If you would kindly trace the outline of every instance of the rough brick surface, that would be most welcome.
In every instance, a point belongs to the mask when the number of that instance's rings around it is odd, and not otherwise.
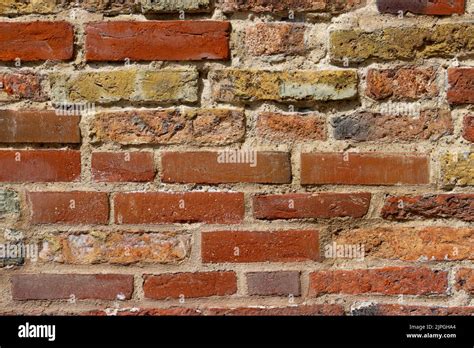
[[[463,126],[463,137],[467,140],[471,142],[474,142],[474,116],[466,116],[464,117]]]
[[[154,162],[153,157],[153,153],[149,152],[127,152],[123,153],[103,152],[96,152],[92,154],[92,174],[95,181],[104,182],[142,182],[153,181],[155,174]]]
[[[67,224],[107,224],[109,217],[109,210],[108,197],[107,193],[73,191],[75,192],[28,192],[28,198],[31,208],[31,223],[36,224],[62,223]]]
[[[257,123],[258,136],[276,142],[287,141],[322,140],[327,140],[326,120],[322,117],[317,115],[293,113],[289,114],[266,112],[260,114]]]
[[[301,180],[302,184],[307,185],[339,184],[354,185],[398,185],[403,184],[414,185],[427,184],[429,181],[429,169],[428,160],[426,156],[407,154],[384,154],[376,155],[367,153],[363,154],[355,153],[340,154],[334,153],[303,153],[301,156]]]
[[[44,262],[56,262],[68,264],[99,264],[104,263],[126,265],[139,263],[146,264],[173,264],[184,260],[189,256],[191,245],[191,238],[190,234],[169,232],[161,233],[143,233],[139,232],[123,233],[116,231],[109,233],[101,231],[95,231],[90,233],[65,233],[48,235],[43,241],[40,257]]]
[[[173,109],[165,110],[140,110],[120,112],[106,112],[97,114],[92,125],[92,132],[95,141],[110,141],[122,144],[179,144],[202,145],[225,145],[240,141],[245,134],[244,115],[243,110],[233,109],[187,109],[183,110]]]
[[[79,179],[81,172],[81,159],[79,151],[65,150],[3,150],[0,153],[0,182],[69,182]]]
[[[468,221],[474,221],[474,194],[445,194],[441,195],[407,196],[392,196],[387,198],[382,209],[382,217],[386,219],[399,220],[409,220],[417,218],[453,218]]]
[[[447,94],[448,101],[453,104],[470,104],[474,103],[474,68],[454,68],[448,70],[448,78],[449,88]]]
[[[233,295],[237,289],[237,279],[234,272],[203,272],[201,273],[181,273],[173,274],[151,275],[145,276],[144,285],[143,285],[146,298],[158,299],[175,298],[190,298],[216,296]]]
[[[454,260],[472,260],[474,257],[474,228],[429,227],[425,228],[409,227],[379,227],[370,229],[354,229],[341,232],[333,238],[337,245],[364,245],[364,249],[365,257],[371,259],[384,259],[414,261],[431,261],[435,260],[439,261]]]
[[[320,1],[306,0],[285,0],[281,1],[273,0],[268,1],[260,0],[241,1],[237,0],[224,0],[220,6],[224,12],[244,11],[261,12],[287,12],[290,10],[297,12],[321,12],[338,13],[348,11],[356,8],[365,4],[365,0],[338,1],[336,0],[324,0]]]
[[[19,72],[0,72],[0,101],[11,101],[25,99],[29,99],[33,101],[43,101],[46,99],[42,84],[43,77],[40,75],[28,70],[24,70]]]
[[[407,67],[398,69],[369,69],[367,76],[367,84],[366,95],[374,99],[379,100],[390,98],[394,100],[415,100],[421,98],[431,98],[436,97],[439,93],[439,89],[436,82],[437,70],[433,68],[421,68]]]
[[[356,141],[389,141],[393,142],[408,141],[437,140],[444,136],[453,134],[454,130],[451,114],[448,110],[424,110],[419,113],[419,118],[414,115],[383,114],[367,112],[358,113],[348,116],[337,117],[331,121],[334,128],[334,137],[339,140],[349,139]]]
[[[227,153],[223,152],[167,152],[163,153],[161,161],[162,169],[162,179],[164,182],[177,183],[206,183],[210,184],[221,183],[236,183],[240,182],[255,183],[269,183],[267,184],[287,183],[291,182],[291,168],[289,154],[281,152],[244,152],[235,154],[232,152]]]
[[[357,95],[357,76],[355,71],[278,71],[249,70],[226,69],[213,71],[210,77],[213,90],[213,96],[216,101],[227,102],[275,101],[293,102],[298,101],[322,101],[352,99]]]
[[[261,219],[286,219],[319,218],[350,217],[359,218],[364,216],[368,211],[371,198],[371,194],[365,193],[344,194],[332,193],[321,193],[317,194],[297,194],[275,195],[260,195],[253,198],[254,217]]]
[[[436,271],[426,268],[402,267],[386,267],[388,268],[361,270],[348,270],[318,271],[310,274],[310,294],[314,296],[319,295],[335,293],[352,294],[361,294],[368,293],[394,295],[427,294],[444,294],[447,290],[447,273],[442,271]]]
[[[452,57],[458,54],[474,50],[474,44],[471,39],[474,33],[474,28],[468,24],[458,23],[456,24],[441,24],[434,27],[408,27],[402,28],[394,27],[368,32],[360,30],[343,30],[333,31],[330,36],[330,51],[333,62],[342,62],[346,59],[350,62],[362,62],[369,59],[382,60],[412,60],[418,58],[447,57]]]
[[[466,268],[462,268],[457,271],[456,276],[456,287],[458,290],[462,290],[468,293],[474,294],[474,270],[472,269]]]
[[[196,102],[198,89],[197,83],[198,73],[193,70],[178,70],[174,69],[162,70],[139,70],[132,68],[119,70],[106,71],[80,72],[66,75],[60,74],[50,74],[50,80],[52,99],[58,102],[76,102],[109,103],[122,101],[167,103],[176,102]]]
[[[441,159],[441,178],[442,184],[448,187],[451,186],[470,186],[474,185],[474,153],[468,152],[460,153],[456,152],[444,154]]]
[[[13,275],[12,282],[12,295],[15,300],[44,300],[67,299],[94,299],[115,300],[118,298],[130,299],[133,291],[133,276],[128,275],[108,274],[25,274]]]
[[[201,192],[173,193],[146,192],[148,193],[121,193],[116,195],[114,199],[115,215],[115,222],[121,224],[138,224],[186,222],[190,223],[197,222],[229,224],[238,223],[242,221],[244,213],[244,200],[243,194],[237,193],[209,192],[211,193]]]
[[[0,22],[0,61],[12,61],[18,58],[24,61],[53,60],[67,60],[72,58],[74,37],[73,28],[71,24],[64,22],[36,22],[14,23]]]
[[[122,61],[126,58],[137,61],[156,60],[179,60],[224,59],[229,58],[229,22],[207,21],[159,21],[133,22],[115,21],[113,22],[100,22],[89,24],[86,29],[86,60],[91,61]]]
[[[474,0],[0,0],[0,271],[0,315],[107,315],[130,316],[188,315],[193,316],[432,315],[473,315],[474,207],[474,83]],[[5,255],[4,244],[39,248],[26,255]]]
[[[294,230],[290,231],[263,232],[247,231],[230,231],[204,232],[202,235],[202,259],[204,263],[247,262],[294,262],[319,259],[319,235],[317,231],[303,231]]]
[[[81,143],[81,138],[79,126],[80,116],[59,116],[53,111],[31,110],[26,111],[4,110],[0,110],[0,143]]]
[[[377,4],[378,10],[382,13],[388,13],[397,14],[401,11],[404,12],[410,12],[415,14],[438,15],[443,15],[462,14],[465,10],[465,0],[437,0],[433,1],[427,0],[416,1],[408,0],[377,0]]]

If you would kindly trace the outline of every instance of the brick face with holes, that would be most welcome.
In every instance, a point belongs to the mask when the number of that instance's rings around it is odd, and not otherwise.
[[[0,245],[22,242],[39,246],[37,260],[0,256],[0,313],[94,315],[260,315],[474,315],[474,62],[474,0],[234,0],[34,1],[4,0],[0,2]]]

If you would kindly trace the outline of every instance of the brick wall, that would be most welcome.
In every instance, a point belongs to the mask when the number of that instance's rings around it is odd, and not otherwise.
[[[407,1],[403,0],[249,0],[113,1],[109,0],[39,1],[3,0],[0,5],[0,246],[32,248],[29,254],[0,256],[0,314],[241,315],[391,315],[414,314],[457,315],[474,313],[474,0]]]

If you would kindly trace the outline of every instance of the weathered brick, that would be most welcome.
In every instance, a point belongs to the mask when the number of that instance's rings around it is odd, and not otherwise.
[[[382,218],[393,220],[410,220],[418,218],[453,218],[465,221],[474,221],[474,194],[442,194],[438,195],[432,194],[433,195],[413,196],[391,196],[387,198],[381,212]]]
[[[70,191],[72,192],[28,192],[27,195],[31,210],[31,222],[34,224],[49,224],[53,223],[74,224],[108,224],[109,212],[108,194],[100,192]]]
[[[374,294],[397,295],[420,295],[445,294],[447,290],[447,272],[432,270],[428,268],[404,267],[387,267],[378,269],[342,270],[317,271],[310,274],[309,292],[310,296],[317,296],[327,294],[365,294],[370,293]]]
[[[437,140],[441,137],[453,134],[454,128],[450,110],[444,110],[434,109],[434,110],[422,110],[419,117],[415,117],[411,115],[384,114],[368,112],[362,112],[346,116],[337,117],[331,121],[334,131],[334,136],[337,140],[372,141],[376,140],[383,141],[408,141]]]
[[[226,183],[237,183],[241,182],[250,183],[291,183],[291,166],[289,154],[284,152],[257,152],[253,151],[245,152],[240,152],[236,150],[239,155],[232,158],[230,157],[235,152],[164,152],[161,159],[162,173],[162,181],[170,183],[205,183],[209,184]],[[226,157],[229,153],[229,158]]]
[[[474,314],[474,307],[451,307],[429,306],[408,305],[390,304],[373,304],[375,303],[352,310],[351,314],[357,316],[365,316],[369,315],[382,316],[457,316],[470,315]]]
[[[467,140],[471,142],[474,142],[474,116],[466,116],[464,117],[463,126],[463,137]]]
[[[441,183],[445,186],[470,186],[474,185],[474,152],[467,152],[463,153],[447,153],[441,157]]]
[[[349,194],[329,193],[301,193],[299,194],[269,195],[258,195],[253,198],[253,206],[255,218],[262,219],[288,219],[321,218],[348,217],[360,218],[367,214],[369,207],[371,198],[371,194],[367,193],[353,193]]]
[[[448,101],[452,104],[474,104],[474,68],[452,68],[448,70],[448,78],[449,88],[447,94]],[[472,34],[474,35],[474,30]]]
[[[111,21],[88,24],[86,28],[85,56],[87,61],[122,61],[127,58],[134,61],[175,60],[191,60],[216,59],[227,60],[229,56],[229,39],[230,23],[221,21],[181,21],[143,21],[139,22],[129,21]]]
[[[301,292],[300,279],[300,273],[296,271],[281,271],[277,272],[255,272],[246,274],[249,295],[259,295],[270,296],[274,295],[279,296],[286,296],[291,295],[296,296],[300,296]]]
[[[277,101],[287,102],[298,101],[322,101],[352,99],[357,96],[357,87],[358,79],[356,71],[352,70],[294,71],[243,70],[232,69],[210,71],[210,76],[213,97],[216,101],[227,102]]]
[[[245,44],[247,52],[254,56],[260,56],[280,54],[295,55],[304,53],[305,49],[305,33],[306,27],[304,24],[284,23],[259,23],[255,25],[247,27],[245,31]]]
[[[153,192],[137,193],[117,193],[114,199],[115,213],[115,221],[119,224],[144,224],[167,223],[190,223],[199,222],[219,224],[232,224],[241,222],[244,215],[244,195],[240,193],[212,192],[195,192],[177,193]]]
[[[0,143],[81,143],[81,138],[79,126],[80,116],[58,116],[54,111],[38,110],[17,111],[15,110],[0,110]]]
[[[78,180],[81,173],[81,157],[79,151],[67,150],[2,150],[0,153],[0,182],[68,182]]]
[[[146,298],[156,299],[177,298],[193,298],[230,295],[234,294],[237,290],[237,278],[234,272],[227,272],[221,271],[219,272],[176,273],[156,275],[145,275],[143,287]]]
[[[152,152],[126,152],[122,153],[106,152],[93,152],[91,163],[92,176],[95,181],[104,182],[141,182],[154,181],[155,173],[154,161]]]
[[[78,3],[73,0],[69,0],[70,4],[67,5],[79,5],[79,7],[91,12],[98,12],[102,14],[108,15],[127,14],[135,13],[140,11],[140,5],[139,7],[141,1],[131,0],[83,0]]]
[[[72,58],[73,54],[74,32],[71,24],[64,22],[0,22],[0,61],[12,61],[18,58],[24,61],[55,60],[68,60]]]
[[[36,300],[77,299],[92,299],[115,300],[119,297],[127,299],[130,299],[134,288],[132,275],[106,274],[21,274],[12,276],[12,295],[14,300]]]
[[[241,11],[264,12],[286,12],[290,11],[299,12],[326,12],[334,14],[345,12],[364,6],[366,2],[365,0],[352,0],[348,1],[328,0],[317,0],[319,1],[309,0],[257,0],[242,1],[236,0],[225,0],[219,3],[219,6],[225,13]]]
[[[465,0],[421,0],[417,1],[409,0],[377,0],[377,4],[378,10],[382,13],[388,13],[397,14],[401,12],[410,12],[415,14],[436,15],[443,15],[462,14],[465,10]]]
[[[297,262],[311,260],[319,260],[319,235],[317,231],[311,230],[292,230],[288,231],[261,232],[255,231],[225,231],[203,232],[201,237],[202,241],[202,252],[201,256],[204,263],[225,263],[229,262],[234,263],[269,262]]]
[[[417,185],[429,183],[429,166],[428,157],[422,155],[408,154],[396,154],[380,153],[376,154],[368,153],[301,153],[301,184],[306,185],[341,184],[350,185]]]
[[[269,112],[263,112],[258,116],[257,127],[258,135],[263,138],[275,141],[292,141],[290,142],[301,140],[327,140],[327,134],[326,119],[315,114],[292,113],[288,114]]]
[[[0,72],[0,101],[15,101],[23,99],[29,99],[33,101],[45,101],[46,97],[42,87],[43,76],[30,71],[24,70],[26,71],[14,72]]]
[[[364,245],[365,258],[376,259],[386,259],[410,261],[438,261],[461,260],[470,260],[474,259],[474,229],[470,228],[434,227],[376,227],[378,228],[358,229],[352,229],[340,232],[333,238],[337,245]]]
[[[439,96],[439,88],[436,82],[437,74],[437,69],[431,67],[427,68],[419,67],[404,67],[396,69],[369,69],[367,76],[367,84],[366,95],[376,100],[383,100],[389,98],[393,100],[417,100],[423,98],[433,98]]]
[[[4,15],[25,14],[30,14],[34,13],[43,14],[48,14],[57,12],[61,9],[57,5],[57,0],[28,1],[22,0],[3,0],[0,4],[0,14]]]
[[[20,212],[20,204],[18,194],[16,191],[10,190],[2,190],[4,189],[0,190],[0,217],[3,217],[4,215],[11,214],[16,214]]]
[[[211,9],[211,0],[172,0],[160,1],[140,0],[141,4],[142,12],[147,13],[166,13],[182,11],[194,13],[199,12],[209,12]]]
[[[358,63],[369,59],[386,61],[391,60],[411,60],[420,58],[443,57],[452,57],[462,53],[474,51],[474,43],[471,39],[474,35],[474,27],[470,24],[457,23],[455,24],[442,24],[431,27],[393,27],[367,32],[360,30],[343,30],[330,32],[330,53],[332,61],[337,63],[348,62]]]
[[[164,110],[135,110],[119,112],[102,112],[97,114],[93,122],[91,132],[94,141],[111,141],[123,144],[179,144],[202,145],[226,145],[243,140],[245,132],[245,117],[242,109],[166,109]]]
[[[134,68],[129,68],[122,70],[80,72],[68,74],[50,74],[50,80],[52,99],[57,101],[109,103],[122,101],[167,103],[174,102],[197,102],[198,85],[197,87],[198,74],[195,69],[185,70],[170,69],[158,70],[138,70]]]
[[[149,264],[173,264],[183,261],[189,256],[191,245],[191,234],[168,232],[156,233],[152,232],[148,233],[138,232],[127,233],[116,231],[109,233],[98,231],[93,231],[88,233],[65,233],[48,235],[42,241],[42,248],[40,254],[41,260],[58,262],[68,264],[100,264],[105,263],[125,265],[138,263]]]
[[[456,276],[456,289],[465,291],[469,293],[474,294],[474,269],[464,268],[462,268],[457,271]]]

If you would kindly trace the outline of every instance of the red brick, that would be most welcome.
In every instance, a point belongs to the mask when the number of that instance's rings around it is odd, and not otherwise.
[[[306,305],[283,307],[270,307],[266,308],[256,307],[248,308],[244,307],[232,308],[211,308],[203,311],[208,315],[229,316],[319,316],[323,315],[336,316],[340,316],[344,315],[344,309],[341,305],[333,304],[316,304],[314,305]]]
[[[248,294],[251,295],[276,296],[287,296],[291,295],[296,296],[300,296],[301,292],[300,279],[300,273],[296,271],[280,271],[278,272],[254,272],[246,274],[248,287]]]
[[[310,280],[309,291],[311,296],[318,296],[326,294],[366,294],[370,293],[374,294],[397,295],[397,294],[412,295],[446,294],[447,289],[447,272],[440,271],[436,271],[426,268],[404,267],[388,267],[379,269],[343,270],[319,271],[310,274]]]
[[[262,232],[252,231],[224,231],[208,232],[202,233],[202,259],[204,263],[223,263],[230,262],[234,263],[257,262],[295,262],[311,260],[319,260],[319,235],[317,231],[311,230],[293,230],[289,231]]]
[[[412,154],[364,153],[301,153],[301,183],[304,185],[316,184],[314,185],[331,184],[362,185],[417,185],[429,183],[429,161],[427,156]]]
[[[279,54],[295,55],[304,53],[305,49],[305,30],[306,28],[304,24],[286,23],[259,23],[255,25],[247,27],[245,33],[245,45],[248,53],[254,56],[259,56]]]
[[[466,116],[464,117],[463,128],[463,137],[467,140],[471,142],[474,142],[474,116]]]
[[[23,61],[56,60],[70,60],[73,56],[74,32],[71,24],[59,21],[57,22],[4,22],[0,23],[0,61],[12,61],[19,57]]]
[[[386,219],[397,220],[410,220],[418,218],[453,218],[468,221],[474,221],[474,194],[443,194],[439,195],[407,196],[391,196],[387,198],[381,212],[382,217]]]
[[[81,143],[81,138],[79,126],[80,116],[57,116],[54,111],[38,110],[19,111],[11,110],[0,110],[0,143]]]
[[[243,160],[247,157],[247,163],[223,163],[224,159],[224,152],[166,152],[162,154],[162,181],[169,183],[197,183],[206,184],[229,183],[262,183],[264,184],[291,183],[291,166],[289,154],[284,152],[263,152],[245,151],[240,153]],[[255,163],[248,163],[252,161],[252,156],[256,159]]]
[[[12,295],[14,300],[45,300],[68,299],[73,295],[75,299],[92,299],[115,300],[119,296],[125,296],[125,299],[130,299],[133,292],[133,275],[105,274],[21,274],[12,276]]]
[[[179,193],[151,192],[141,193],[135,192],[133,193],[119,193],[114,197],[115,215],[115,221],[119,224],[144,224],[167,223],[188,223],[201,222],[213,224],[232,224],[242,222],[244,215],[244,197],[243,193],[210,192],[193,192]]]
[[[65,150],[4,150],[0,152],[0,182],[69,182],[79,179],[81,172],[81,157],[79,151]]]
[[[259,219],[289,219],[322,218],[349,217],[360,218],[367,214],[369,208],[371,197],[371,193],[355,193],[351,194],[337,193],[302,193],[300,194],[268,195],[261,195],[253,197],[254,216]]]
[[[465,291],[471,294],[474,294],[474,269],[464,268],[462,268],[457,271],[456,276],[456,289]]]
[[[300,140],[327,140],[327,132],[326,119],[317,115],[296,113],[286,114],[270,112],[264,112],[259,115],[257,123],[257,130],[260,137],[271,140],[281,142],[292,142]]]
[[[225,272],[220,272],[181,273],[170,274],[152,275],[145,275],[143,287],[146,298],[156,299],[177,298],[193,298],[230,295],[234,294],[237,290],[237,278],[235,272]]]
[[[427,306],[406,305],[390,304],[378,304],[371,307],[369,311],[361,310],[362,315],[393,316],[457,316],[474,315],[474,307],[449,307]]]
[[[465,0],[419,0],[415,1],[411,0],[377,0],[377,4],[378,10],[382,13],[389,13],[396,14],[400,11],[409,12],[416,14],[435,15],[442,15],[463,14],[465,10]]]
[[[137,61],[158,60],[191,60],[214,59],[229,59],[229,41],[230,23],[218,21],[190,21],[149,21],[143,22],[117,21],[101,22],[89,24],[86,28],[86,60],[91,61],[122,61],[126,58]]]
[[[125,152],[121,153],[105,152],[96,152],[92,154],[92,176],[95,181],[104,182],[144,182],[153,181],[155,174],[154,160],[152,152]]]
[[[71,192],[28,192],[28,198],[31,209],[31,222],[34,224],[48,224],[52,223],[75,224],[108,224],[109,212],[108,194],[100,192],[87,192],[73,191]]]
[[[474,103],[474,68],[449,68],[448,71],[448,78],[449,88],[447,94],[448,101],[452,104],[470,104]]]
[[[397,69],[369,69],[367,76],[367,84],[366,95],[374,99],[379,100],[390,98],[394,100],[417,100],[423,98],[433,98],[439,95],[439,89],[436,82],[437,70],[431,67],[427,68],[406,67]]]
[[[43,76],[37,74],[29,71],[20,71],[22,72],[12,73],[8,72],[0,73],[0,100],[3,101],[19,100],[24,99],[29,99],[33,101],[44,101],[47,99],[42,87]]]

